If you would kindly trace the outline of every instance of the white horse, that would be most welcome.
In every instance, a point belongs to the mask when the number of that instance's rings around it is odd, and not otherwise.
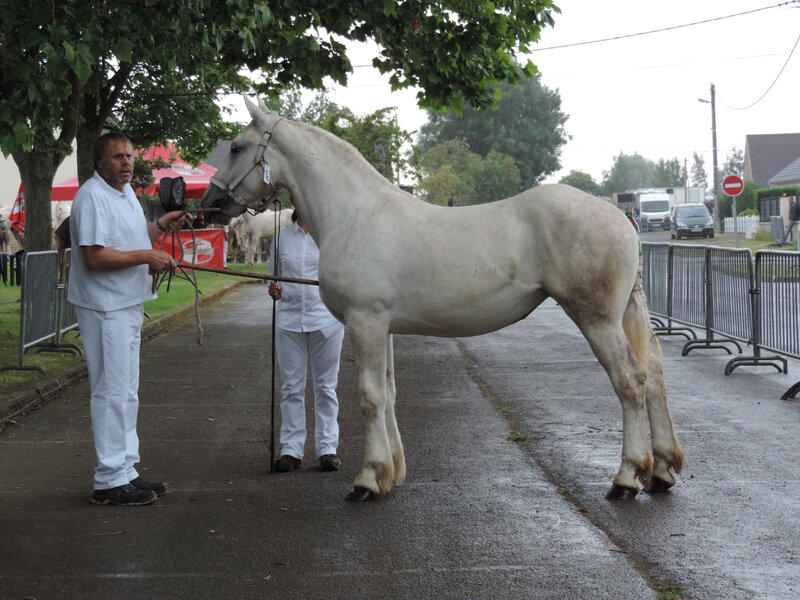
[[[245,260],[248,266],[261,263],[261,254],[258,250],[263,239],[269,244],[275,236],[276,228],[276,220],[279,229],[283,229],[291,225],[291,209],[278,210],[277,220],[274,209],[253,215],[245,211],[239,216],[232,219],[230,225],[235,230],[238,243],[244,248]]]
[[[622,461],[607,498],[632,498],[639,490],[637,479],[645,483],[647,492],[663,492],[673,485],[686,460],[668,407],[662,369],[641,286],[641,271],[637,233],[620,210],[610,204],[564,184],[539,186],[508,199],[481,205],[451,208],[428,204],[388,183],[351,145],[320,129],[286,120],[261,106],[246,102],[253,121],[232,143],[231,150],[204,196],[203,206],[218,206],[230,217],[249,207],[261,206],[281,188],[287,187],[320,250],[319,282],[322,299],[331,312],[346,325],[355,354],[360,400],[366,427],[364,460],[348,500],[365,500],[403,482],[406,470],[404,452],[394,413],[395,389],[391,333],[456,337],[489,333],[522,319],[549,296],[555,299],[581,330],[610,379],[623,408]],[[648,418],[653,454],[648,443]]]
[[[51,213],[53,230],[57,229],[65,219],[71,215],[72,201],[55,201],[51,203]]]

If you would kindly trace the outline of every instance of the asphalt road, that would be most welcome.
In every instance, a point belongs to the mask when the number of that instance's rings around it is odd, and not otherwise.
[[[706,350],[681,357],[682,338],[662,338],[668,397],[690,463],[671,493],[654,498],[642,493],[632,502],[608,502],[603,497],[617,468],[621,449],[621,412],[608,380],[579,332],[551,300],[524,321],[492,335],[457,339],[395,337],[399,419],[409,471],[406,483],[373,502],[354,504],[343,501],[359,468],[363,431],[355,390],[354,367],[347,339],[339,378],[342,472],[321,473],[308,443],[304,469],[290,474],[269,474],[269,306],[264,286],[247,284],[203,310],[205,343],[197,348],[192,322],[143,346],[140,423],[144,476],[169,481],[171,492],[147,508],[100,507],[89,503],[93,457],[86,381],[69,388],[0,433],[0,598],[499,598],[725,598],[799,598],[800,403],[779,399],[800,373],[792,360],[788,377],[769,369],[741,367],[728,377],[722,374],[728,355]]]

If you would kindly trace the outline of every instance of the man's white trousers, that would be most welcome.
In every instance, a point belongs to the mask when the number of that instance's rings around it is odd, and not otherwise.
[[[287,454],[299,459],[303,458],[306,438],[305,393],[308,362],[311,366],[314,394],[315,432],[315,456],[318,460],[323,455],[336,453],[339,438],[338,415],[338,402],[336,390],[344,329],[343,325],[338,322],[321,330],[310,332],[295,332],[276,327],[276,350],[282,382],[281,390],[282,396],[280,405],[282,422],[280,435],[281,455]]]
[[[76,307],[76,311],[85,353],[91,390],[90,409],[97,462],[94,477],[94,489],[106,489],[127,484],[139,475],[133,466],[140,461],[137,428],[139,372],[139,355],[143,309],[141,304],[124,309],[106,312]]]

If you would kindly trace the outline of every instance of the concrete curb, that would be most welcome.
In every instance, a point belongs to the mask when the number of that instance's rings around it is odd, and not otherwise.
[[[82,362],[52,377],[40,382],[32,389],[20,391],[0,400],[0,428],[16,416],[21,416],[44,405],[53,394],[70,386],[83,379],[87,375],[86,363]],[[142,329],[142,340],[143,344],[171,330],[192,316],[194,312],[194,303],[178,309],[144,325]],[[201,306],[214,301],[240,285],[258,284],[260,282],[241,281],[232,283],[213,293],[200,299]]]

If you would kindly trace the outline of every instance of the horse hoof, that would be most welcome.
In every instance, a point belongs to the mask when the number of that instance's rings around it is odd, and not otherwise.
[[[638,493],[637,489],[624,486],[614,483],[611,488],[605,496],[607,500],[633,500]]]
[[[672,486],[672,484],[658,477],[652,476],[648,484],[644,487],[644,491],[649,494],[664,493],[668,491]]]
[[[358,486],[354,486],[353,490],[346,496],[346,501],[357,502],[362,502],[375,499],[375,493],[367,488],[362,487]]]

